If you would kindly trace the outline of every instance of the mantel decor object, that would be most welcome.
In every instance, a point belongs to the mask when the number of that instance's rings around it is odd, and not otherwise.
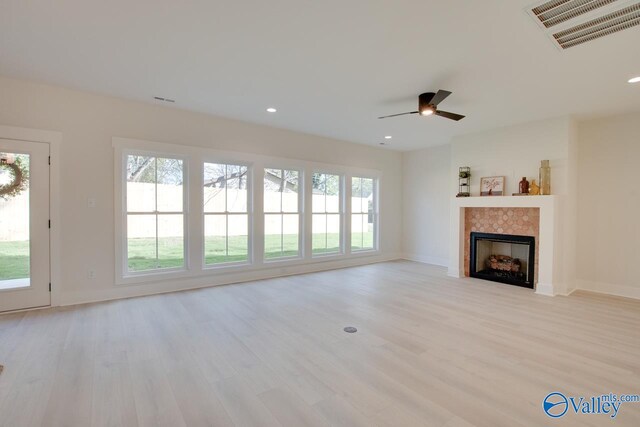
[[[540,193],[540,187],[536,184],[536,180],[534,179],[532,179],[532,181],[529,187],[529,194],[532,195],[539,195]]]
[[[500,196],[504,195],[505,177],[503,176],[495,176],[493,177],[485,177],[481,178],[480,193],[481,196]]]
[[[469,167],[459,167],[459,191],[456,197],[470,197],[470,183],[471,175]]]
[[[551,172],[549,164],[549,160],[541,160],[541,166],[539,170],[540,195],[551,195],[551,186],[550,182],[551,176]]]
[[[513,196],[525,196],[529,195],[529,183],[526,178],[527,177],[522,177],[522,179],[519,183],[519,192],[517,193],[513,193]]]

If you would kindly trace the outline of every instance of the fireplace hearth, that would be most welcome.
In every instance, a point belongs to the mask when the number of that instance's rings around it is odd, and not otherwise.
[[[470,237],[470,258],[469,273],[472,277],[529,288],[534,289],[535,255],[535,237],[525,236],[485,233],[471,232]]]

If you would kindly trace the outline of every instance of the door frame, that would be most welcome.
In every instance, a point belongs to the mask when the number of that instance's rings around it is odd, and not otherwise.
[[[60,261],[61,247],[61,222],[60,199],[60,161],[61,157],[60,154],[62,139],[62,133],[60,132],[0,125],[0,138],[29,142],[49,143],[50,152],[49,205],[49,214],[51,222],[50,235],[50,248],[49,252],[50,262],[50,270],[51,292],[50,306],[57,306],[61,305],[61,265]]]

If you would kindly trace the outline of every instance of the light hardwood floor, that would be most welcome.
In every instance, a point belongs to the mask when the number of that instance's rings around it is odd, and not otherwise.
[[[442,268],[401,261],[341,270],[111,302],[0,316],[0,363],[6,366],[0,378],[0,426],[207,426],[325,426],[504,426],[571,425],[640,426],[640,403],[624,403],[615,421],[604,415],[567,415],[555,421],[544,414],[540,403],[548,393],[558,390],[577,397],[610,393],[640,393],[640,302],[591,294],[549,298],[521,288],[470,279],[449,279]],[[343,333],[344,326],[357,326],[356,334]]]

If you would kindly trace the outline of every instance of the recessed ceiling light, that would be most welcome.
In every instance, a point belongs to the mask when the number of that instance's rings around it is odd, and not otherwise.
[[[640,76],[636,77],[635,77],[628,80],[628,83],[636,83],[640,82]]]
[[[277,112],[277,109],[272,107],[270,107],[265,110],[270,113],[274,113]]]
[[[384,138],[388,140],[393,138],[391,137],[393,136],[386,136]]]

